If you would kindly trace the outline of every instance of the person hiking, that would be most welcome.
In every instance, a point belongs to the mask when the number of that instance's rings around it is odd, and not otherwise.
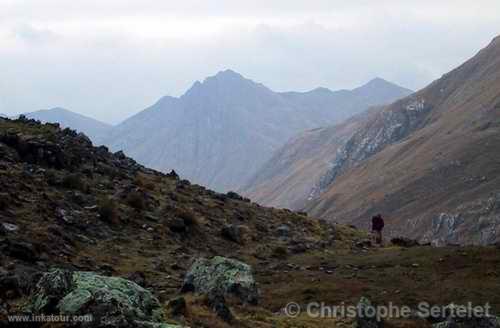
[[[372,232],[374,233],[376,242],[378,245],[382,244],[382,231],[384,227],[384,221],[381,215],[382,214],[378,214],[372,217]]]

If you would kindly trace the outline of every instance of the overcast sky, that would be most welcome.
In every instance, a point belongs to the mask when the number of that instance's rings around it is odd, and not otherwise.
[[[473,55],[500,32],[500,1],[422,0],[367,0],[363,1],[307,0],[181,0],[87,0],[83,1],[43,0],[0,0],[0,112],[10,114],[54,107],[62,107],[109,122],[115,123],[145,108],[164,95],[179,96],[195,82],[226,68],[230,68],[277,91],[293,90],[304,91],[320,86],[336,89],[356,87],[377,76],[413,89],[421,88]]]

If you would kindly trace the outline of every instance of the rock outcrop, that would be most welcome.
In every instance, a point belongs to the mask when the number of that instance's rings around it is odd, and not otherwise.
[[[162,328],[163,320],[162,307],[156,298],[147,290],[132,282],[122,278],[101,276],[91,272],[73,272],[57,269],[43,275],[37,284],[28,309],[31,313],[38,314],[85,315],[92,315],[91,322],[87,323],[88,327],[147,327],[153,325]]]

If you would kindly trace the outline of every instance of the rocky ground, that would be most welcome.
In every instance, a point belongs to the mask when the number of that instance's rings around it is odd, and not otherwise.
[[[353,320],[316,319],[301,315],[296,318],[287,317],[282,310],[288,302],[295,302],[302,307],[314,301],[330,304],[356,304],[363,295],[375,304],[395,303],[415,306],[420,300],[435,304],[490,302],[496,311],[500,312],[498,273],[500,253],[496,248],[445,248],[389,246],[378,249],[371,246],[365,233],[346,226],[326,224],[300,213],[261,207],[234,193],[219,194],[181,179],[174,172],[166,175],[144,168],[120,153],[112,154],[104,147],[95,148],[84,135],[22,118],[17,120],[0,119],[0,327],[16,326],[7,317],[13,314],[94,314],[98,319],[86,327],[168,327],[172,325],[199,327],[351,327]],[[390,327],[423,327],[432,323],[413,319],[408,322],[390,320],[385,324]],[[32,323],[17,326],[61,327],[66,324]]]

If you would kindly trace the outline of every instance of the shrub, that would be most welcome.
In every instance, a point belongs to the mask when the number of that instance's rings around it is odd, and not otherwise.
[[[100,216],[101,220],[106,221],[104,222],[112,223],[116,222],[118,217],[118,213],[116,203],[113,199],[109,198],[104,198],[102,199],[101,199],[98,205],[98,212]]]
[[[73,173],[73,174],[69,174],[64,177],[61,183],[64,188],[70,189],[79,190],[83,192],[87,190],[88,188],[81,174]]]
[[[183,220],[185,225],[189,227],[190,226],[195,226],[198,224],[198,220],[195,213],[192,210],[184,208],[176,208],[175,211],[175,216]]]
[[[230,191],[225,195],[229,198],[234,200],[238,200],[243,201],[243,197],[235,192],[234,191]]]
[[[273,257],[279,258],[282,259],[286,258],[288,254],[288,251],[286,247],[282,246],[276,246],[273,250],[273,254],[272,252]]]
[[[137,174],[136,178],[135,179],[135,184],[138,186],[150,191],[154,191],[156,187],[156,183],[142,174]]]
[[[60,184],[58,180],[57,174],[56,174],[55,170],[50,169],[47,169],[46,173],[45,171],[45,178],[49,186],[56,186]]]
[[[0,210],[5,210],[9,205],[9,204],[11,201],[9,194],[5,193],[0,193]]]
[[[130,193],[129,193],[126,199],[126,203],[131,207],[137,210],[137,211],[141,211],[145,209],[146,205],[145,203],[144,196],[141,192],[135,191]]]

